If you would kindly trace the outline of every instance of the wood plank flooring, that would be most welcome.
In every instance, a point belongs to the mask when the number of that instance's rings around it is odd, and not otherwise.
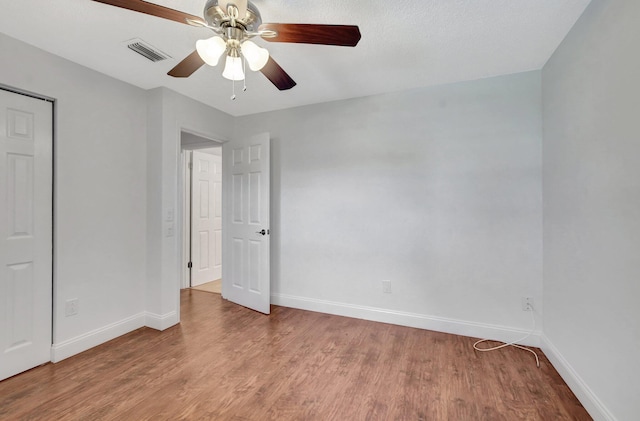
[[[209,282],[196,286],[191,287],[191,289],[213,293],[221,294],[222,282],[221,278],[220,279]]]
[[[273,306],[271,316],[265,316],[222,300],[219,295],[186,289],[181,295],[182,323],[163,332],[143,328],[56,364],[48,364],[0,382],[0,419],[9,420],[417,420],[591,420],[589,416],[541,352],[541,368],[537,368],[532,354],[511,348],[489,353],[477,353],[471,347],[475,339],[422,330]]]

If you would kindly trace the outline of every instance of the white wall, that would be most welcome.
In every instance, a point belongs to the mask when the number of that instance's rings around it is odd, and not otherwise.
[[[0,68],[0,83],[56,99],[54,175],[55,179],[54,262],[54,359],[62,358],[142,325],[144,308],[146,205],[146,97],[143,91],[0,34],[0,49],[3,59]],[[79,298],[79,315],[71,317],[64,317],[64,302],[71,298]]]
[[[531,327],[530,315],[521,310],[521,296],[530,295],[542,307],[541,101],[540,72],[530,73],[315,105],[237,118],[234,131],[237,137],[269,130],[272,140],[272,290],[274,303],[466,334],[513,338]],[[392,280],[392,295],[381,293],[382,279]]]
[[[639,133],[640,91],[640,29],[640,2],[633,0],[599,0],[592,3],[543,69],[544,172],[544,318],[545,350],[574,391],[596,419],[637,420],[640,413],[640,360],[637,354],[640,347],[640,261],[637,256],[640,245],[640,141]]]

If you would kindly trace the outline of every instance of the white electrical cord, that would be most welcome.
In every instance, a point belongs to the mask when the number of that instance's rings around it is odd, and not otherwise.
[[[521,345],[518,345],[517,342],[520,342],[526,339],[533,334],[536,328],[535,318],[533,314],[534,310],[532,306],[529,303],[532,318],[533,326],[532,330],[528,334],[521,338],[517,340],[512,342],[506,343],[493,347],[489,348],[478,348],[477,345],[483,342],[490,341],[494,340],[488,339],[482,339],[474,343],[473,346],[474,350],[482,352],[486,352],[500,349],[508,346],[512,346],[529,352],[534,355],[536,360],[536,364],[539,369],[540,365],[539,360],[537,353],[531,349]],[[495,342],[499,342],[501,341],[493,341]]]

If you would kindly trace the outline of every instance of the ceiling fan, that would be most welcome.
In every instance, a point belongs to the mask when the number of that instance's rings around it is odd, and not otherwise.
[[[167,73],[174,77],[188,77],[205,64],[216,66],[222,55],[226,55],[225,68],[222,76],[233,81],[244,79],[243,57],[252,71],[260,71],[280,90],[288,90],[297,84],[270,56],[267,50],[254,43],[250,39],[259,36],[267,41],[274,42],[317,44],[355,47],[362,36],[357,25],[298,24],[278,23],[263,23],[258,8],[248,0],[207,0],[202,18],[142,0],[92,0],[102,3],[194,26],[207,28],[216,33],[212,38],[197,41],[195,50]]]

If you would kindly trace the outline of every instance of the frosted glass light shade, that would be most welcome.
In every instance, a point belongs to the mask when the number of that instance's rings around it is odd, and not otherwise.
[[[226,42],[222,38],[218,36],[213,37],[205,40],[198,40],[196,43],[196,49],[198,53],[202,59],[205,63],[211,66],[216,66],[221,56],[226,50]]]
[[[224,70],[222,76],[227,79],[236,81],[245,79],[245,76],[243,71],[242,60],[240,57],[235,57],[227,56]]]
[[[247,40],[241,44],[241,50],[242,54],[246,59],[249,66],[252,71],[258,71],[262,69],[266,64],[269,58],[269,52],[264,48],[259,47],[258,45],[251,41]]]

